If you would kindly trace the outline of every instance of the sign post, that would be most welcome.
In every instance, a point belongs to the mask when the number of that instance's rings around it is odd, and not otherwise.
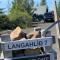
[[[2,50],[4,55],[4,60],[19,60],[20,59],[20,60],[28,60],[31,59],[31,60],[54,60],[54,53],[53,52],[51,53],[50,52],[45,52],[46,53],[40,54],[40,53],[37,54],[34,53],[34,54],[29,54],[29,55],[22,55],[21,57],[20,53],[19,54],[16,54],[16,56],[10,55],[10,52],[12,52],[12,55],[14,51],[16,52],[17,51],[23,50],[23,49],[26,50],[27,49],[28,50],[28,49],[33,49],[33,50],[37,48],[39,48],[40,49],[40,47],[43,47],[43,48],[47,46],[51,46],[52,47],[51,45],[53,44],[53,40],[52,37],[42,37],[42,38],[35,38],[35,39],[25,39],[25,40],[18,40],[18,41],[8,41],[8,42],[4,42],[4,43],[2,43],[1,47],[2,47]],[[13,51],[13,52],[12,52]],[[36,51],[35,52],[36,52]]]
[[[4,42],[3,50],[8,51],[15,50],[28,49],[41,48],[39,47],[51,46],[53,43],[52,37],[45,37],[41,38],[37,38],[33,39],[28,40],[30,39],[22,41],[21,40],[17,41],[13,41],[5,43]]]

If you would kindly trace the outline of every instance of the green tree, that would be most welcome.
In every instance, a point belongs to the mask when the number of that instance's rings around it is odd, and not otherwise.
[[[32,0],[25,0],[25,5],[24,6],[26,11],[30,14],[34,5],[34,1]]]
[[[40,6],[41,5],[46,5],[46,0],[41,0]]]
[[[12,8],[10,10],[9,16],[10,20],[14,22],[15,23],[14,26],[17,26],[18,25],[23,28],[28,26],[28,25],[32,18],[30,14],[32,7],[31,3],[33,3],[29,1],[31,0],[14,0],[12,4]],[[17,20],[17,21],[16,22],[16,20]],[[17,22],[18,21],[20,22]]]
[[[4,16],[3,10],[4,9],[0,8],[0,31],[3,26],[3,14]]]
[[[0,8],[0,16],[4,15],[3,10],[4,9]]]
[[[59,1],[57,9],[57,13],[59,19],[60,17],[60,1]]]
[[[7,16],[4,14],[3,9],[0,8],[0,30],[8,29],[9,20]]]

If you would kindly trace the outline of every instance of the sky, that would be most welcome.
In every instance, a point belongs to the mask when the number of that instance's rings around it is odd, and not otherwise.
[[[11,1],[13,0],[0,0],[0,8],[4,8],[5,12],[6,11],[9,9],[7,8],[11,6]],[[52,10],[53,8],[53,0],[46,0],[47,4],[49,8],[49,10]],[[34,0],[36,6],[37,5],[39,4],[41,0]],[[56,1],[58,2],[59,0]]]
[[[46,0],[46,2],[48,6],[50,11],[53,10],[53,4],[54,0]],[[34,0],[36,4],[36,5],[40,3],[42,1],[40,0]],[[59,0],[56,0],[56,1],[58,5]]]

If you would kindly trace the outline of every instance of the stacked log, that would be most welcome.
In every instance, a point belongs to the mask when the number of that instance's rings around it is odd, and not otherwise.
[[[10,36],[11,40],[16,41],[14,40],[19,40],[23,38],[28,38],[26,37],[26,33],[24,33],[22,29],[18,26],[18,27],[15,28],[10,34]]]

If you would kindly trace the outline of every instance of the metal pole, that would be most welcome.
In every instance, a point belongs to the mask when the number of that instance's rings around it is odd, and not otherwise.
[[[60,48],[60,33],[59,22],[56,24],[56,29],[57,33],[58,43],[56,44],[59,44],[59,50]],[[54,0],[54,9],[55,21],[56,21],[60,20],[57,18],[57,11],[56,0]],[[58,53],[59,54],[60,56],[60,53]],[[58,46],[57,45],[57,47],[58,47]]]
[[[49,30],[55,26],[56,24],[60,23],[60,21],[58,20],[55,22],[47,28],[46,27],[45,32],[49,31]]]
[[[54,17],[55,22],[58,21],[57,14],[57,10],[56,6],[57,8],[56,4],[56,0],[54,0],[54,6],[53,4],[54,8],[53,7],[54,11],[54,16],[55,18]],[[59,23],[56,24],[56,25],[57,37],[58,39],[60,35],[59,27]]]

